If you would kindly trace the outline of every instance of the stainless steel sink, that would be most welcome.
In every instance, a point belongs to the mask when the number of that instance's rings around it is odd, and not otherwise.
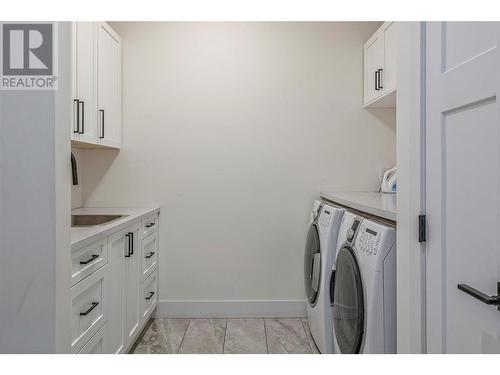
[[[127,216],[129,215],[71,215],[71,227],[94,226],[108,224],[113,221]]]

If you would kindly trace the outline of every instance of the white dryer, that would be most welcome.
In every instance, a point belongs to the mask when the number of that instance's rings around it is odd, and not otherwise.
[[[396,353],[396,235],[395,228],[346,212],[343,217],[339,233],[333,290],[333,340],[335,353]]]
[[[307,299],[307,316],[311,334],[318,348],[321,353],[333,353],[332,328],[332,313],[330,295],[330,284],[331,272],[334,261],[339,228],[344,210],[315,200],[311,214],[309,230],[307,235],[304,260],[305,287]]]

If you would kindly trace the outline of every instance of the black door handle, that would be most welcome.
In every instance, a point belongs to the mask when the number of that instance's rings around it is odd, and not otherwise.
[[[131,246],[130,237],[130,233],[128,233],[124,236],[128,238],[128,243],[127,254],[125,255],[126,259],[127,257],[131,257]]]
[[[86,311],[84,312],[80,312],[80,316],[85,316],[87,315],[99,305],[99,302],[92,302],[92,306]]]
[[[101,127],[102,132],[99,138],[103,139],[105,136],[105,116],[103,108],[98,111],[101,113],[102,126]]]
[[[95,254],[91,256],[88,260],[84,261],[80,261],[80,264],[83,265],[89,264],[91,262],[99,257],[99,255]]]
[[[149,254],[144,257],[147,259],[148,259],[152,257],[155,253],[156,252],[150,252]]]
[[[497,292],[498,294],[493,296],[489,296],[470,286],[466,284],[458,284],[457,287],[458,289],[488,305],[497,306],[500,311],[500,281],[497,284]]]
[[[81,102],[77,99],[74,99],[74,103],[76,103],[76,123],[76,130],[73,131],[73,133],[78,134],[80,134],[80,128],[79,124],[80,118],[80,108],[79,104]]]
[[[154,296],[155,292],[150,292],[149,296],[144,298],[147,300],[149,300]]]

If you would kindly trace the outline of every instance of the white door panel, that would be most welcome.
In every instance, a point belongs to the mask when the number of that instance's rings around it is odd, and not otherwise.
[[[457,284],[466,284],[489,295],[496,295],[499,278],[500,240],[500,136],[499,105],[496,97],[499,90],[499,66],[498,42],[500,34],[500,23],[428,23],[426,35],[427,60],[426,65],[426,200],[428,223],[427,261],[427,351],[434,353],[471,353],[500,352],[500,311],[457,289]]]

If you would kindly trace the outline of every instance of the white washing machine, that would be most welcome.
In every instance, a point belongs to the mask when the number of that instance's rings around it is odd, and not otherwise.
[[[334,272],[333,297],[333,332],[334,352],[351,354],[360,353],[396,353],[396,235],[395,228],[346,212],[343,217],[339,233],[336,262]]]
[[[308,322],[313,339],[321,353],[333,353],[333,343],[331,335],[332,329],[332,312],[330,296],[330,284],[331,272],[334,261],[339,228],[344,210],[315,200],[311,216],[309,230],[307,235],[304,260],[305,287],[307,299],[306,306]]]

